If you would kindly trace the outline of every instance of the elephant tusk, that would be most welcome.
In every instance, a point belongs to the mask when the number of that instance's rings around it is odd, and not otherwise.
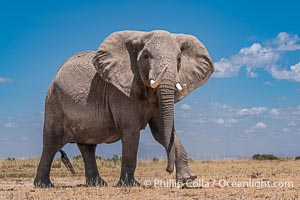
[[[157,88],[161,81],[164,75],[165,74],[168,67],[169,66],[166,66],[159,75],[156,81],[155,82],[152,78],[150,81],[150,84],[151,88],[155,89],[156,88]]]
[[[155,82],[152,78],[150,81],[151,88],[152,86],[152,84],[153,86]]]
[[[176,86],[177,89],[180,93],[185,95],[187,92],[187,85],[185,84],[182,85],[182,87],[180,83],[177,83]]]
[[[150,83],[151,88],[155,89],[159,84],[158,85],[157,81],[155,81],[152,79],[151,78]]]
[[[182,91],[182,88],[179,82],[178,84],[177,82],[176,87],[178,90],[178,91]]]

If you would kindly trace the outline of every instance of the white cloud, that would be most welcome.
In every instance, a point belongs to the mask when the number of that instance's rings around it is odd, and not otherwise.
[[[222,58],[221,60],[215,63],[214,64],[215,68],[215,72],[213,74],[214,77],[221,78],[227,78],[237,76],[240,70],[240,66],[239,65],[235,65],[232,63],[230,62],[232,61],[225,58]]]
[[[292,51],[299,50],[300,48],[299,39],[298,35],[293,34],[289,34],[285,32],[282,32],[277,35],[277,38],[273,39],[274,40],[270,42],[273,43],[276,45],[278,45],[277,50],[280,51]]]
[[[287,128],[282,128],[282,131],[286,133],[288,133],[290,130]]]
[[[233,105],[225,104],[221,102],[212,101],[209,105],[200,103],[187,103],[193,109],[186,111],[181,109],[182,103],[178,108],[176,116],[175,114],[176,121],[175,124],[179,127],[184,126],[184,127],[188,126],[192,130],[194,127],[195,132],[200,128],[211,131],[226,133],[241,133],[246,135],[252,133],[254,134],[259,133],[259,134],[266,130],[265,134],[273,135],[284,133],[282,128],[288,128],[289,130],[288,134],[295,134],[299,132],[300,118],[300,104],[289,107],[272,107],[268,108],[267,106],[239,107]],[[176,122],[180,122],[181,126]]]
[[[281,79],[292,80],[298,82],[300,82],[300,62],[292,66],[290,66],[290,70],[280,69],[279,68],[274,66],[270,68],[270,71],[273,77],[277,79]]]
[[[15,128],[19,126],[19,124],[15,122],[5,122],[7,123],[3,124],[3,127],[8,128]]]
[[[256,131],[256,130],[263,129],[267,128],[267,125],[263,122],[258,122],[255,124],[249,129],[244,130],[244,133],[248,133],[246,134],[251,133],[252,133]]]
[[[244,108],[236,112],[237,115],[240,116],[250,116],[259,115],[266,111],[268,109],[265,107],[255,107],[248,109],[249,108]]]
[[[270,114],[275,115],[279,115],[280,111],[281,110],[277,109],[274,108],[270,110]]]
[[[239,122],[237,121],[239,120],[232,118],[230,119],[218,118],[212,121],[214,122],[214,123],[218,125],[222,125],[227,127],[231,127]]]
[[[182,109],[180,110],[191,110],[193,108],[191,106],[187,104],[183,104],[180,108]]]
[[[30,138],[26,136],[22,136],[24,137],[21,137],[21,140],[25,142],[30,140]]]
[[[237,76],[241,68],[242,67],[246,67],[248,77],[254,78],[258,76],[258,74],[254,72],[256,68],[261,68],[267,71],[272,74],[275,79],[283,79],[295,81],[300,82],[300,62],[294,65],[287,68],[285,67],[281,67],[279,63],[280,59],[285,52],[300,50],[300,38],[295,34],[289,34],[285,32],[280,32],[276,38],[266,41],[262,43],[253,43],[251,46],[240,49],[238,53],[234,55],[229,58],[222,58],[215,63],[215,71],[213,75],[215,77],[232,77]]]
[[[263,85],[271,86],[272,84],[272,82],[268,81],[267,81],[263,83],[265,84]]]
[[[38,122],[34,122],[30,124],[33,128],[34,127],[38,128],[42,127],[42,123]]]
[[[290,124],[290,126],[293,126],[294,124],[298,125],[298,121],[300,121],[300,105],[296,105],[298,106],[294,106],[283,108],[277,109],[279,108],[272,108],[269,113],[271,115],[267,116],[270,117],[272,119],[280,120],[284,120],[286,125]]]
[[[252,71],[251,72],[251,68],[247,68],[247,73],[248,77],[252,78],[256,78],[258,75],[258,74]]]
[[[3,77],[0,77],[0,83],[8,83],[13,82],[12,79]]]
[[[228,122],[230,124],[237,124],[238,122],[238,120],[233,118],[231,119],[229,119]]]
[[[267,128],[267,125],[263,122],[259,122],[255,124],[253,128],[258,129],[262,129]]]
[[[220,124],[221,125],[225,123],[224,119],[222,118],[218,118],[220,119],[216,119],[215,122],[216,124]]]
[[[296,126],[297,124],[293,121],[292,121],[288,123],[288,126]]]

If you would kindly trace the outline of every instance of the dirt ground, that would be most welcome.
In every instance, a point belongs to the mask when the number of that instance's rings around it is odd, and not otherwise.
[[[13,160],[5,159],[0,160],[0,199],[144,199],[142,200],[151,199],[300,199],[300,161],[297,161],[289,159],[270,161],[236,160],[206,161],[190,161],[190,167],[195,171],[198,176],[196,180],[185,186],[179,185],[174,181],[175,174],[169,174],[165,171],[166,161],[139,161],[136,173],[136,179],[143,185],[140,187],[115,187],[120,173],[120,159],[111,160],[97,159],[98,167],[101,175],[108,184],[108,187],[87,187],[84,185],[85,181],[83,163],[81,158],[73,158],[71,161],[76,171],[76,175],[70,174],[59,160],[55,160],[52,166],[51,177],[52,182],[56,188],[42,189],[33,187],[33,181],[38,163],[38,159]]]

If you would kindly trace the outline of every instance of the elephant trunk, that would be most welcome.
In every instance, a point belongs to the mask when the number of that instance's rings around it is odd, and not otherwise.
[[[163,139],[167,154],[168,162],[166,170],[171,174],[174,170],[175,159],[174,128],[174,105],[175,85],[174,78],[170,77],[171,73],[166,73],[159,86],[158,95],[160,109],[161,119],[163,129],[163,133],[164,139]]]

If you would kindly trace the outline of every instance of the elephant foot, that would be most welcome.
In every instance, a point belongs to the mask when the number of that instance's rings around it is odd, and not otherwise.
[[[124,180],[120,179],[117,184],[117,187],[129,186],[132,187],[138,187],[142,185],[137,181],[134,179],[132,179],[128,180],[127,178]]]
[[[183,169],[178,169],[178,171],[176,171],[176,180],[177,182],[186,183],[186,182],[195,180],[197,177],[197,176],[190,168],[186,166],[186,167],[181,168]]]
[[[95,186],[106,187],[108,186],[106,182],[99,176],[98,176],[91,178],[87,178],[86,181],[86,185],[89,186]]]
[[[35,187],[44,188],[50,188],[55,186],[51,183],[51,182],[49,178],[35,178],[34,181],[34,185]]]

